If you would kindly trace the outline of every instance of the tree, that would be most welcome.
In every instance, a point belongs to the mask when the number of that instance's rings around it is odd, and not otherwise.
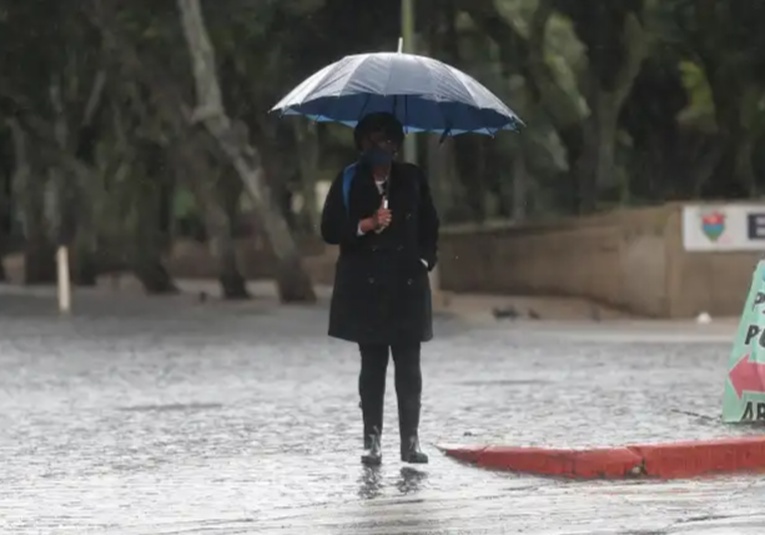
[[[626,183],[615,183],[619,174],[615,160],[618,122],[621,110],[646,55],[647,39],[642,16],[642,1],[604,2],[557,0],[539,0],[522,29],[519,24],[507,20],[493,0],[464,1],[460,5],[497,44],[506,74],[517,73],[524,76],[531,90],[555,127],[566,149],[575,209],[581,212],[593,211],[603,190],[618,189],[618,201],[624,193]],[[585,48],[585,63],[573,66],[577,82],[576,93],[564,86],[560,76],[549,63],[547,45],[549,22],[558,13],[571,20],[575,32]],[[587,105],[583,110],[580,104],[580,95]]]
[[[757,2],[715,2],[707,0],[669,0],[659,4],[659,12],[665,25],[669,43],[694,65],[698,65],[710,88],[716,131],[716,157],[711,171],[699,185],[697,194],[713,197],[750,197],[757,193],[758,187],[753,158],[757,144],[762,142],[763,121],[762,102],[765,85],[765,61],[762,54],[765,44],[762,26],[765,22],[765,6]]]
[[[178,0],[182,23],[192,61],[198,101],[192,120],[202,122],[216,140],[241,178],[254,206],[258,217],[262,223],[280,265],[276,279],[282,301],[316,301],[310,278],[303,269],[301,257],[284,218],[278,211],[272,208],[270,189],[265,181],[259,153],[248,141],[247,128],[242,122],[232,123],[225,112],[215,70],[214,50],[206,30],[199,0]]]

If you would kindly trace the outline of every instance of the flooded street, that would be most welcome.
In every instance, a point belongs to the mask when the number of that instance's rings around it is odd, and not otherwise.
[[[470,327],[448,317],[437,321],[437,340],[425,345],[422,439],[432,463],[412,469],[400,463],[392,376],[388,383],[383,465],[378,471],[360,467],[361,425],[357,391],[358,358],[355,347],[326,338],[326,308],[274,307],[267,305],[191,305],[177,300],[80,298],[73,318],[57,318],[50,300],[0,295],[0,533],[17,534],[424,534],[760,534],[765,526],[765,483],[760,476],[743,476],[681,482],[566,482],[490,472],[462,465],[438,453],[435,443],[499,443],[516,445],[585,446],[716,437],[757,432],[753,428],[725,426],[718,422],[729,344],[724,341],[646,335],[603,325],[587,328],[523,328],[523,324],[499,323],[494,327]]]

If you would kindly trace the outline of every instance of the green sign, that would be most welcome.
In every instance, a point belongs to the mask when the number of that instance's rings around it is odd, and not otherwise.
[[[729,363],[723,402],[723,421],[731,422],[765,421],[765,261],[760,261],[755,270],[749,292],[740,321]]]

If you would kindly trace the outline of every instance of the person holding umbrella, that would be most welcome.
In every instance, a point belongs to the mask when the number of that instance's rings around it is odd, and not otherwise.
[[[394,161],[405,135],[401,124],[391,113],[379,112],[365,115],[354,129],[355,144],[360,156],[358,161],[341,172],[334,181],[328,193],[322,212],[321,233],[326,242],[340,247],[330,311],[329,336],[358,343],[361,359],[359,386],[363,423],[363,464],[377,465],[382,461],[381,442],[387,366],[391,355],[395,366],[395,384],[398,406],[401,460],[410,463],[428,463],[428,456],[421,451],[418,434],[422,394],[421,343],[433,339],[432,308],[428,272],[434,268],[437,258],[439,220],[424,173],[416,165]]]
[[[325,242],[340,245],[330,315],[329,335],[359,344],[361,359],[359,386],[364,427],[364,464],[380,464],[386,369],[390,354],[394,360],[401,440],[401,459],[407,462],[426,463],[428,458],[420,449],[418,436],[421,390],[420,345],[432,338],[432,307],[428,273],[436,265],[439,222],[426,178],[417,166],[394,161],[405,133],[432,132],[444,137],[470,133],[495,136],[499,131],[518,131],[524,123],[496,95],[465,73],[436,59],[402,52],[401,47],[397,53],[382,52],[349,55],[317,71],[294,88],[270,109],[284,115],[301,115],[317,122],[332,122],[354,127],[354,139],[361,158],[337,175],[326,198],[322,216],[322,234]]]

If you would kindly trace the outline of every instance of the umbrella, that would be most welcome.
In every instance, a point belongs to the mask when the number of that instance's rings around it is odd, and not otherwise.
[[[440,132],[445,136],[471,132],[492,135],[501,130],[518,130],[524,123],[498,97],[470,76],[438,60],[414,54],[384,52],[347,56],[315,73],[296,87],[271,109],[285,115],[302,115],[319,122],[336,122],[353,127],[366,113],[387,112],[394,114],[408,132]]]

